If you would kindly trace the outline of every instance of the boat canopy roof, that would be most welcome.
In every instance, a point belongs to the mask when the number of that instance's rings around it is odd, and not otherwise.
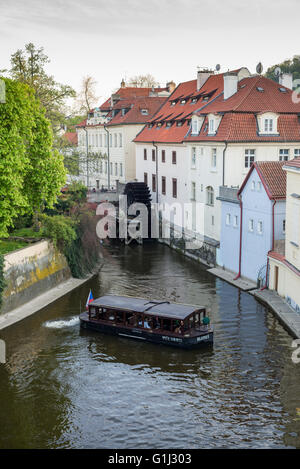
[[[107,308],[112,308],[124,311],[130,311],[154,316],[158,316],[168,318],[173,318],[183,320],[195,311],[201,310],[205,310],[205,307],[192,305],[179,304],[161,300],[151,300],[140,298],[130,297],[124,296],[106,295],[92,301],[89,305]]]

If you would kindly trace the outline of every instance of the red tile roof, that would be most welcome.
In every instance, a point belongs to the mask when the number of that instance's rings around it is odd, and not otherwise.
[[[63,138],[67,140],[71,145],[77,145],[78,143],[78,137],[76,132],[66,132],[63,136]]]
[[[112,109],[112,110],[108,115],[108,117],[112,116],[112,111],[119,111],[109,122],[107,126],[127,124],[141,123],[142,124],[149,121],[158,110],[162,106],[166,100],[166,97],[139,97],[135,98],[127,99],[122,99],[117,102]],[[122,109],[129,109],[122,117]],[[142,110],[148,110],[148,115],[142,114]]]
[[[186,140],[189,141],[217,141],[240,142],[257,141],[261,142],[266,141],[282,142],[289,141],[300,141],[300,124],[297,114],[281,114],[278,118],[278,135],[259,135],[257,129],[257,123],[255,113],[242,113],[231,112],[223,114],[217,133],[214,135],[208,135],[208,120],[206,116],[198,136],[189,134]]]
[[[144,88],[138,87],[124,87],[119,89],[116,93],[112,93],[116,95],[117,95],[122,99],[134,98],[143,96],[147,98],[152,91],[152,87],[145,87]],[[111,107],[111,97],[110,97],[100,106],[100,110],[103,111],[109,111]],[[167,91],[167,88],[154,88],[154,92]]]
[[[152,141],[164,143],[191,141],[300,141],[300,122],[298,116],[300,112],[300,103],[294,103],[292,99],[292,91],[267,78],[257,75],[245,78],[238,82],[238,91],[225,101],[223,96],[224,74],[217,74],[209,77],[200,90],[197,93],[197,79],[179,84],[152,121],[154,125],[150,129],[148,124],[136,138],[134,142],[148,142]],[[178,127],[174,123],[171,128],[166,128],[166,122],[190,119],[193,113],[205,116],[210,113],[219,113],[223,114],[216,136],[207,136],[207,120],[205,120],[198,136],[193,136],[184,132],[182,127]],[[256,114],[269,111],[280,114],[278,121],[279,136],[260,136],[257,131]],[[186,98],[186,103],[181,105],[181,100]],[[157,127],[156,122],[162,122],[161,127]],[[193,102],[193,98],[197,99],[197,102]],[[286,91],[280,91],[280,88]]]
[[[255,168],[261,180],[264,187],[269,198],[274,200],[279,199],[286,199],[286,172],[282,169],[285,162],[283,161],[260,161],[252,164],[252,165],[238,192],[238,196],[241,194],[250,176]]]
[[[296,168],[300,168],[300,158],[296,158],[287,162],[286,161],[284,166],[292,167]]]

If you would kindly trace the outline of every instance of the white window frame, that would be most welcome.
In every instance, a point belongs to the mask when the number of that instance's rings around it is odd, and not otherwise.
[[[191,162],[191,168],[194,169],[196,168],[196,147],[192,147]]]
[[[256,150],[254,149],[245,149],[244,158],[244,168],[249,170],[253,162],[255,162],[256,156]]]
[[[280,148],[282,149],[279,149],[279,161],[288,161],[289,159],[289,149],[284,148]]]
[[[217,148],[212,148],[211,157],[211,168],[212,170],[216,170],[217,166]]]
[[[248,224],[248,230],[251,232],[255,231],[254,230],[254,221],[253,219],[249,219]]]

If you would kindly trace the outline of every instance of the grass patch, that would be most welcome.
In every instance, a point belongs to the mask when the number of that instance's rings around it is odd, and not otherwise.
[[[27,238],[39,238],[43,237],[43,232],[42,228],[39,232],[34,231],[33,227],[25,227],[23,228],[17,229],[11,232],[10,235],[11,236],[15,236]]]
[[[28,246],[28,243],[20,241],[14,241],[4,240],[0,240],[0,254],[6,254],[8,253],[24,247]]]

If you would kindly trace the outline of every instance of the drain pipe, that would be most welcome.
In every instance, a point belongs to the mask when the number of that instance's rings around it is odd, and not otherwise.
[[[222,185],[225,186],[225,155],[228,143],[226,140],[225,144],[225,148],[223,150],[223,166]]]
[[[269,253],[273,251],[275,246],[275,206],[277,201],[275,199],[272,208],[272,246],[271,250],[268,251],[267,255],[267,259],[266,278],[266,282],[264,286],[262,287],[260,291],[267,289],[268,285],[268,280],[269,262]]]
[[[156,202],[158,205],[158,148],[154,141],[152,143],[153,145],[156,149]]]
[[[241,264],[242,246],[242,231],[243,213],[243,209],[241,196],[238,194],[237,196],[240,202],[240,237],[239,256],[239,270],[238,275],[233,279],[236,280],[241,277]]]
[[[108,164],[108,190],[110,190],[110,152],[109,141],[109,137],[110,135],[104,123],[104,129],[107,133],[107,148]]]

